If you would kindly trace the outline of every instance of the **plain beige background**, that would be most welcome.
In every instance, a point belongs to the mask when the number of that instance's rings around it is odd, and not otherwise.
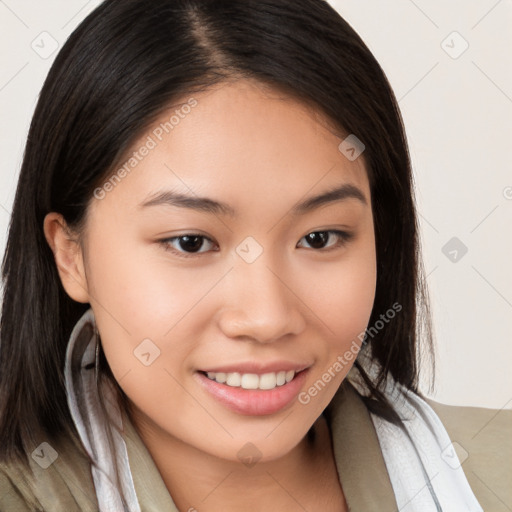
[[[512,156],[510,151],[512,130],[512,0],[443,1],[439,0],[332,0],[330,2],[361,36],[383,67],[397,96],[404,119],[414,166],[426,271],[431,292],[438,351],[436,392],[430,395],[437,401],[452,404],[500,408],[512,406],[512,276],[510,263],[512,259]],[[1,121],[0,126],[0,255],[4,253],[8,223],[26,136],[38,93],[55,55],[54,48],[61,47],[70,33],[99,2],[82,0],[0,0],[0,41],[1,45],[0,94]]]

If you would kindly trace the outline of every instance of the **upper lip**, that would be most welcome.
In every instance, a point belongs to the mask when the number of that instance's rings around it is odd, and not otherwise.
[[[248,374],[248,373],[261,375],[266,373],[270,373],[282,371],[289,371],[293,370],[296,374],[312,365],[308,364],[296,363],[288,361],[282,361],[262,362],[250,361],[248,362],[232,363],[228,365],[218,366],[200,369],[200,371],[216,373],[235,373]]]

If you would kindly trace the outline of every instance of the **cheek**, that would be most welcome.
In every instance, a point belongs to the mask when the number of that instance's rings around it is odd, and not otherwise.
[[[134,339],[148,337],[160,338],[205,294],[216,276],[207,279],[198,278],[198,272],[177,269],[176,265],[169,265],[170,260],[163,248],[136,240],[133,234],[120,232],[109,234],[106,228],[102,231],[97,233],[90,243],[91,249],[88,264],[88,281],[91,303],[103,318],[105,323],[117,323],[117,328]]]
[[[107,238],[97,237],[92,244],[88,264],[88,281],[91,304],[101,336],[102,347],[110,367],[122,387],[132,380],[141,383],[141,390],[165,374],[163,360],[169,360],[168,352],[172,350],[173,360],[180,361],[191,348],[181,343],[171,343],[164,341],[175,339],[182,325],[180,321],[206,291],[209,283],[200,281],[191,286],[189,276],[179,272],[165,273],[165,266],[162,258],[157,255],[153,261],[147,254],[128,247],[120,238],[107,244]],[[144,365],[151,360],[151,365]]]
[[[180,383],[186,382],[190,368],[190,355],[195,349],[211,318],[212,299],[217,305],[218,294],[208,293],[225,272],[225,268],[201,269],[191,266],[178,269],[170,263],[166,252],[139,250],[131,249],[119,239],[114,250],[93,252],[95,258],[91,259],[92,295],[91,302],[100,334],[103,351],[116,380],[133,403],[151,417],[159,417],[163,411],[155,403],[161,404],[163,393],[168,401],[190,407],[189,400]],[[97,239],[96,247],[101,247],[102,240]]]
[[[305,297],[305,303],[319,318],[325,330],[326,339],[331,340],[330,344],[331,348],[342,349],[354,339],[358,339],[359,334],[366,329],[372,311],[376,288],[376,262],[374,246],[370,241],[364,243],[335,262],[324,265],[318,265],[307,280],[300,297]]]
[[[310,305],[321,320],[316,322],[317,329],[321,329],[321,342],[315,347],[317,359],[316,370],[312,373],[298,399],[312,417],[317,417],[330,401],[355,362],[372,312],[376,285],[376,258],[371,242],[363,251],[355,251],[349,258],[319,272],[315,273],[317,285],[314,292],[315,302]]]

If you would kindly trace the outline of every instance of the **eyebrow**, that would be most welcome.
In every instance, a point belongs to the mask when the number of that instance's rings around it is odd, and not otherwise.
[[[231,206],[226,203],[211,199],[211,198],[187,195],[171,191],[161,191],[138,206],[142,208],[153,206],[168,205],[200,211],[211,214],[222,214],[234,217],[237,213]],[[357,186],[350,184],[343,184],[315,196],[309,198],[295,205],[290,211],[292,215],[301,215],[333,202],[344,201],[350,199],[355,199],[366,205],[368,204],[364,194]]]

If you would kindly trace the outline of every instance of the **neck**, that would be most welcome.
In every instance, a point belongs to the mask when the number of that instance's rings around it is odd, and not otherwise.
[[[325,418],[321,416],[295,448],[278,459],[253,464],[243,464],[238,461],[221,459],[198,449],[166,433],[153,428],[135,412],[131,410],[130,415],[134,425],[152,457],[173,500],[180,511],[206,510],[211,511],[244,510],[249,502],[253,511],[266,510],[304,510],[305,503],[311,503],[312,489],[318,504],[318,490],[328,485],[332,495],[333,474],[337,477],[332,455],[329,430]]]

